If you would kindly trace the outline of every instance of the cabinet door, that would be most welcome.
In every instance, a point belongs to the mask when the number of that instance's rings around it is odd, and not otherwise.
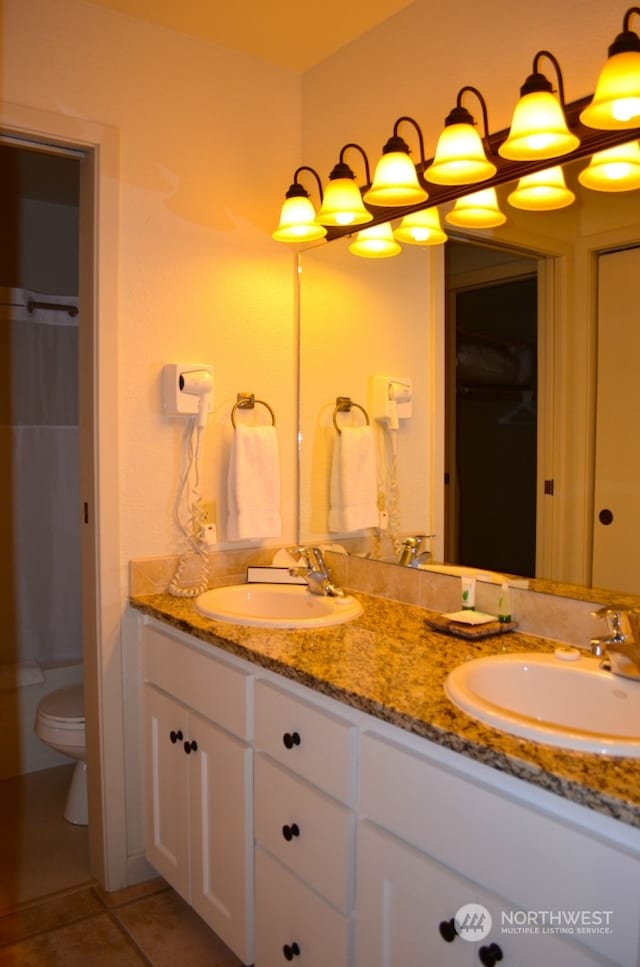
[[[542,926],[509,929],[508,923],[527,924],[528,911],[518,911],[515,920],[502,917],[514,910],[511,905],[382,830],[364,821],[359,831],[357,931],[356,941],[357,967],[425,967],[432,964],[442,967],[470,966],[494,962],[515,967],[538,967],[542,964],[566,967],[593,967],[605,961],[570,938]],[[464,924],[462,908],[469,904],[474,906],[467,914],[471,925],[464,937],[451,931],[452,922],[458,913]],[[475,938],[468,933],[472,929],[478,931]]]
[[[476,902],[476,897],[467,881],[437,864],[427,856],[410,847],[376,827],[364,822],[358,829],[357,908],[356,915],[356,967],[424,967],[431,964],[441,967],[472,966],[475,946],[457,936],[449,943],[440,933],[440,923],[448,924],[463,904]]]
[[[185,899],[190,900],[190,884],[188,794],[188,758],[184,752],[183,742],[187,733],[187,711],[164,694],[149,686],[144,686],[143,693],[145,733],[144,746],[145,793],[145,850],[148,860]]]
[[[247,964],[253,959],[252,944],[251,888],[253,873],[251,808],[252,789],[251,751],[248,746],[194,713],[190,713],[187,739],[190,749],[195,742],[196,747],[184,758],[190,761],[190,816],[192,873],[191,900],[193,907],[232,950]]]
[[[640,332],[636,298],[630,298],[630,289],[640,270],[640,247],[600,255],[598,262],[598,332],[596,442],[592,583],[594,587],[611,588],[635,594],[640,593],[640,518],[638,514],[638,491],[640,484],[640,450],[635,443],[637,416],[640,409],[640,384],[637,377],[637,362],[640,351]]]

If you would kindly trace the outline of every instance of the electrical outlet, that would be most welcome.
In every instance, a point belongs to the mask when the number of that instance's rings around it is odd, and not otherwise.
[[[217,542],[217,529],[215,524],[205,524],[203,527],[203,533],[205,542],[209,546],[214,546]]]
[[[212,525],[215,527],[216,523],[216,505],[215,501],[206,501],[201,504],[202,516],[201,518],[203,526]]]

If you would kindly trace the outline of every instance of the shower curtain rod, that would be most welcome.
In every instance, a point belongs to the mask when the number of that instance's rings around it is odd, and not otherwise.
[[[72,317],[77,316],[79,311],[77,307],[73,305],[61,304],[30,300],[27,304],[27,308],[30,313],[37,309],[48,309],[67,312]]]

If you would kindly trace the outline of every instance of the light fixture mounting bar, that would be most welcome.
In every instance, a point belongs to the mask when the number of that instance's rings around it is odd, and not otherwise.
[[[472,192],[492,187],[496,187],[553,166],[553,159],[543,159],[531,161],[512,161],[498,156],[498,148],[508,136],[510,130],[504,129],[487,135],[486,140],[491,151],[497,171],[490,179],[471,185],[438,185],[429,183],[429,198],[427,202],[395,209],[367,206],[374,218],[367,223],[368,227],[387,221],[395,220],[413,212],[449,203]],[[601,130],[587,127],[579,121],[580,112],[592,101],[590,95],[566,104],[565,110],[568,126],[580,139],[580,144],[571,152],[558,159],[558,163],[564,164],[589,157],[596,153],[640,138],[640,128],[621,130]],[[327,233],[327,241],[353,233],[353,228],[330,227]],[[416,166],[420,177],[434,159],[429,159]]]

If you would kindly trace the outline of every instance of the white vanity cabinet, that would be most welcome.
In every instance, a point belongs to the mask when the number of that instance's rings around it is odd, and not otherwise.
[[[254,823],[256,846],[256,967],[280,967],[290,960],[305,967],[346,967],[353,963],[352,940],[353,927],[356,814],[355,810],[356,744],[357,728],[353,723],[294,694],[292,689],[276,687],[267,681],[257,681],[255,691]]]
[[[360,820],[358,844],[356,967],[421,967],[434,962],[443,966],[504,963],[505,967],[538,967],[541,963],[566,967],[592,967],[596,964],[638,965],[640,859],[617,845],[525,803],[489,784],[464,774],[464,759],[455,770],[367,731],[362,736],[360,762]],[[457,912],[469,903],[481,906],[476,921],[480,932],[491,919],[491,930],[477,942],[454,934],[452,927]],[[602,913],[612,933],[560,934],[557,929],[563,916],[594,926]],[[523,926],[540,930],[517,931]]]
[[[413,967],[502,964],[506,967],[637,967],[640,963],[640,831],[391,725],[269,671],[147,619],[142,626],[147,857],[246,964],[269,967]],[[467,904],[474,904],[492,920],[487,935],[470,940],[451,929],[455,916]],[[538,932],[514,930],[534,925]]]
[[[251,676],[219,659],[202,654],[180,640],[149,627],[143,627],[142,644],[145,799],[145,850],[148,860],[246,964],[253,960],[252,898],[253,894],[252,758],[249,736]]]

